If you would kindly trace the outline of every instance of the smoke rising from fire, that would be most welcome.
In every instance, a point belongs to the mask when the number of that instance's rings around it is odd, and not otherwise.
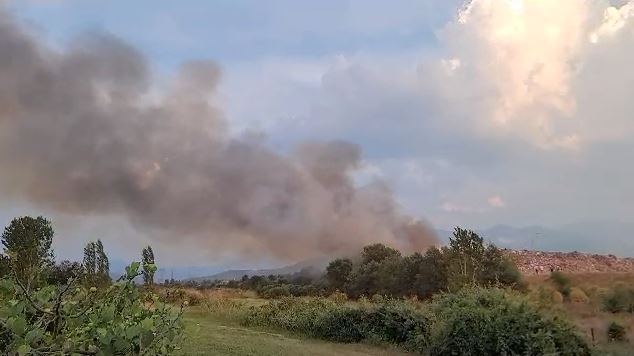
[[[0,190],[2,194],[28,200],[39,206],[70,214],[111,214],[125,216],[137,227],[151,236],[175,243],[188,243],[241,254],[268,254],[280,258],[297,258],[350,251],[370,242],[382,241],[407,250],[420,250],[436,242],[435,237],[426,226],[402,214],[389,189],[380,182],[356,188],[349,175],[361,164],[361,151],[356,145],[340,141],[304,143],[288,156],[278,154],[258,142],[233,138],[228,133],[227,122],[212,99],[221,74],[215,63],[201,61],[184,64],[172,82],[159,89],[143,56],[131,46],[111,36],[100,34],[83,35],[64,51],[51,49],[0,10],[0,168]]]

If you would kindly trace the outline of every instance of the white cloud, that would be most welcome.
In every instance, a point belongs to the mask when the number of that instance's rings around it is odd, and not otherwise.
[[[501,208],[505,206],[506,205],[504,200],[503,199],[503,198],[498,195],[495,195],[488,198],[487,201],[490,207],[495,208]]]
[[[634,80],[634,39],[629,18],[619,15],[625,23],[616,32],[597,31],[610,22],[603,15],[611,5],[605,0],[535,0],[529,1],[484,0],[471,2],[470,9],[439,31],[438,46],[434,51],[334,53],[323,57],[285,57],[227,66],[226,93],[230,100],[228,116],[248,126],[258,126],[268,133],[275,144],[284,147],[306,138],[342,138],[361,144],[366,152],[367,162],[357,178],[364,182],[376,178],[386,179],[394,188],[401,202],[408,210],[446,227],[458,224],[477,226],[499,223],[531,224],[567,222],[587,218],[628,219],[627,202],[634,192],[625,182],[634,178],[634,171],[621,163],[628,160],[627,147],[634,145],[634,103],[631,99],[631,84]],[[606,173],[610,172],[611,188],[605,185]],[[591,34],[600,32],[594,43]],[[556,210],[556,215],[543,206]]]

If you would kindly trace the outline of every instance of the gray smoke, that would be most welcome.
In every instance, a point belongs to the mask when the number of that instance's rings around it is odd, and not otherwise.
[[[245,254],[264,253],[280,258],[297,258],[350,251],[370,242],[385,242],[407,250],[420,250],[437,241],[429,229],[399,212],[389,188],[379,182],[359,189],[351,182],[350,173],[360,165],[361,153],[357,146],[344,142],[311,142],[300,145],[290,156],[279,155],[260,143],[232,138],[227,134],[227,123],[212,100],[220,75],[218,67],[211,62],[192,62],[183,65],[178,74],[167,86],[157,86],[144,57],[131,46],[111,36],[100,34],[84,35],[63,51],[50,49],[0,9],[0,191],[43,207],[70,214],[111,214],[126,216],[133,225],[160,239]]]

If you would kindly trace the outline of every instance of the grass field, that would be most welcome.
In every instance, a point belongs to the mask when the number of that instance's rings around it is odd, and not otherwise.
[[[290,355],[313,355],[317,356],[338,355],[405,355],[405,353],[390,349],[359,344],[344,344],[332,343],[281,333],[245,328],[225,318],[220,318],[201,307],[191,307],[185,315],[186,331],[186,338],[183,346],[182,355],[259,355],[267,356]]]
[[[188,307],[184,319],[186,327],[182,355],[406,355],[403,351],[395,349],[363,344],[344,344],[328,342],[309,338],[287,332],[243,327],[240,323],[241,315],[251,306],[260,305],[268,301],[256,296],[253,292],[228,289],[214,289],[204,291],[188,290],[188,297],[200,299],[200,305]],[[580,302],[567,301],[563,303],[554,303],[548,307],[548,311],[560,314],[575,324],[580,332],[585,334],[588,340],[596,346],[601,354],[619,356],[634,355],[634,315],[626,313],[613,314],[603,311],[601,293],[619,284],[634,286],[634,274],[612,274],[587,274],[569,275],[572,286],[581,290],[588,296],[587,300]],[[613,320],[626,327],[628,342],[609,342],[607,335],[607,326]],[[530,295],[535,296],[540,288],[554,288],[547,275],[527,277]]]
[[[592,343],[605,355],[634,356],[634,314],[624,313],[613,314],[603,310],[601,295],[618,284],[634,286],[634,273],[581,273],[579,274],[565,274],[570,280],[572,287],[581,289],[589,299],[583,302],[568,302],[552,305],[553,309],[563,315],[574,324],[586,337]],[[617,322],[626,327],[627,342],[609,342],[607,335],[608,324],[613,321]],[[530,289],[534,292],[541,287],[552,287],[548,275],[527,276],[526,280]]]

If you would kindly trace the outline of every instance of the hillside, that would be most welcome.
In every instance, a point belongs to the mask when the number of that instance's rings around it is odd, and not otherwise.
[[[521,250],[505,250],[506,254],[515,262],[521,272],[528,274],[544,274],[553,271],[560,271],[568,273],[613,273],[634,272],[634,258],[620,258],[613,255],[604,255],[575,252],[552,252]]]
[[[312,273],[319,273],[324,270],[330,260],[322,258],[320,259],[313,259],[300,262],[290,265],[277,268],[253,270],[249,269],[243,269],[229,270],[206,276],[199,277],[188,279],[192,281],[238,280],[245,275],[250,276],[289,275],[301,272]]]

